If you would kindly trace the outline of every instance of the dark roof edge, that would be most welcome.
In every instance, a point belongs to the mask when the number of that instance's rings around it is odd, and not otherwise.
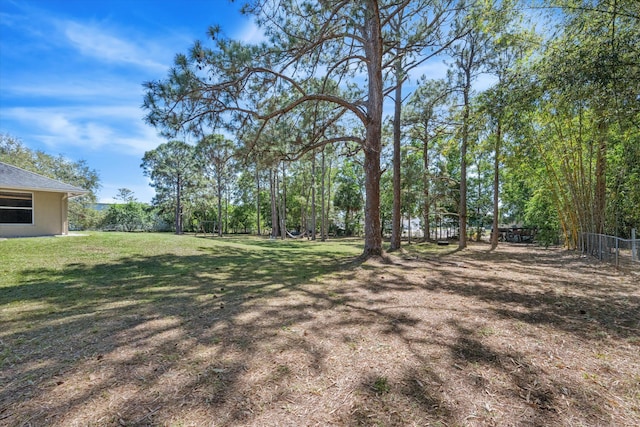
[[[4,185],[0,182],[0,186],[11,189],[27,191],[39,191],[46,192],[67,193],[71,197],[75,197],[89,193],[89,191],[79,187],[71,185],[55,179],[47,177],[38,173],[26,170],[17,166],[4,162],[0,162],[0,164],[17,170],[21,173],[34,176],[49,182],[55,183],[60,186],[58,188],[54,187],[50,188],[25,185],[17,185],[9,183]]]

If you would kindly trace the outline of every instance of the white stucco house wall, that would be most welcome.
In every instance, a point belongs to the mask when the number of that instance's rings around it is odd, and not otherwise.
[[[26,237],[68,234],[68,200],[73,197],[88,193],[88,191],[5,163],[0,162],[0,237]]]

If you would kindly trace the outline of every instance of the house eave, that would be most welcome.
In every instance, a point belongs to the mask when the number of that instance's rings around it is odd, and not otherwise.
[[[69,197],[76,197],[90,192],[82,188],[67,184],[61,181],[38,174],[4,162],[0,162],[0,187],[10,190],[47,192],[52,193],[65,194]]]
[[[76,190],[51,189],[42,188],[38,188],[18,186],[4,186],[0,185],[0,188],[6,189],[10,191],[17,191],[40,192],[59,193],[66,194],[68,198],[72,198],[81,196],[89,193],[89,191],[80,189]]]

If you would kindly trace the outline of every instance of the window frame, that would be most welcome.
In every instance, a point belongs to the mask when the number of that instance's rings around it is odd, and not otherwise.
[[[3,197],[3,193],[13,193],[23,195],[30,195],[31,206],[29,207],[0,206],[0,210],[23,210],[31,212],[31,222],[3,222],[0,216],[0,226],[31,226],[35,225],[35,193],[31,191],[24,191],[4,189],[0,189],[0,197]]]

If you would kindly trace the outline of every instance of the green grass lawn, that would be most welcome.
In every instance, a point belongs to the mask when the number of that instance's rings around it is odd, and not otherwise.
[[[345,240],[322,243],[303,240],[281,241],[249,236],[206,238],[184,235],[141,233],[96,233],[79,236],[13,239],[0,241],[0,373],[0,425],[5,408],[2,402],[28,402],[35,388],[55,386],[66,371],[100,354],[116,351],[123,346],[115,337],[146,321],[175,322],[189,326],[191,331],[201,328],[203,318],[218,311],[222,314],[252,298],[289,296],[299,284],[320,281],[322,277],[353,263],[361,252],[361,240]],[[164,349],[159,358],[177,357],[174,349]],[[145,338],[137,335],[130,344],[136,348]],[[220,341],[219,336],[211,336],[212,345]]]
[[[140,309],[153,304],[186,304],[209,293],[214,294],[224,287],[227,296],[240,298],[243,294],[267,292],[317,278],[331,272],[352,261],[361,251],[358,240],[346,240],[323,243],[300,240],[277,241],[248,236],[216,238],[198,238],[186,235],[135,233],[91,233],[85,236],[73,236],[61,238],[41,238],[11,239],[0,243],[0,320],[21,329],[54,315],[65,316],[90,312],[110,304],[135,305]]]

